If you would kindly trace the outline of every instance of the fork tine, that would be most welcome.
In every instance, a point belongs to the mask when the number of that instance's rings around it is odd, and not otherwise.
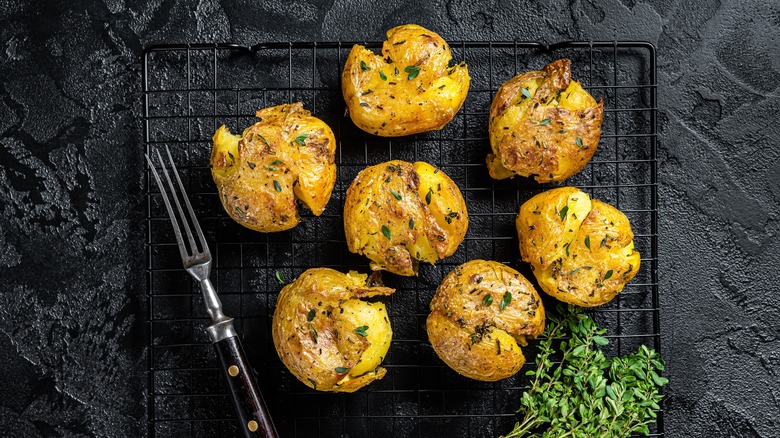
[[[187,222],[187,218],[181,206],[178,195],[169,174],[159,150],[155,150],[160,161],[162,171],[168,184],[182,222],[182,225],[187,235],[191,250],[191,254],[193,255],[199,252],[195,242],[189,225]],[[186,193],[183,193],[184,196],[186,200]],[[172,160],[170,165],[173,165]]]
[[[175,234],[178,246],[182,259],[188,258],[189,256],[184,245],[183,239],[177,219],[168,197],[167,192],[153,163],[149,156],[145,153],[145,157],[162,195],[164,203],[168,212]]]
[[[207,243],[200,226],[197,217],[194,212],[184,187],[181,180],[176,166],[171,156],[168,146],[166,146],[166,151],[172,168],[190,217],[201,245],[202,251],[210,256],[210,252]]]

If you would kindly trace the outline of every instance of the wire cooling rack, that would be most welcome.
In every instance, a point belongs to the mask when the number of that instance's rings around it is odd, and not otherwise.
[[[264,44],[248,47],[233,45],[160,45],[147,48],[143,60],[145,152],[167,146],[171,150],[215,258],[212,277],[228,314],[233,316],[281,437],[494,437],[510,431],[525,383],[524,370],[513,377],[496,383],[476,382],[457,375],[439,360],[428,343],[425,326],[429,302],[439,282],[455,266],[478,257],[507,263],[534,281],[529,268],[520,261],[514,222],[520,204],[535,194],[552,187],[521,178],[502,181],[490,179],[484,161],[489,149],[487,134],[489,104],[499,85],[513,76],[565,56],[572,60],[573,77],[605,104],[602,138],[597,153],[583,171],[566,181],[621,209],[631,219],[636,247],[643,257],[640,272],[616,300],[592,312],[609,331],[609,354],[625,354],[643,344],[660,348],[657,267],[656,57],[653,45],[642,42],[571,42],[552,45],[518,42],[451,42],[454,60],[466,60],[473,81],[464,107],[443,130],[402,138],[378,138],[358,130],[347,117],[340,89],[340,71],[353,42]],[[300,384],[280,363],[271,340],[271,321],[281,278],[288,282],[310,267],[326,266],[341,270],[368,271],[368,259],[349,253],[344,240],[342,212],[345,191],[357,173],[367,165],[392,159],[432,162],[455,180],[466,198],[470,219],[468,235],[455,255],[433,266],[422,266],[416,279],[384,274],[385,283],[398,291],[386,300],[394,333],[392,345],[384,366],[389,370],[385,378],[353,394],[319,393]],[[182,270],[171,227],[157,188],[153,188],[147,171],[145,185],[147,198],[148,400],[149,435],[154,437],[237,436],[237,425],[205,328],[208,323],[198,288]],[[338,177],[331,201],[320,218],[302,209],[301,224],[286,233],[262,234],[238,226],[223,211],[208,169],[212,132],[223,123],[236,133],[255,122],[254,113],[259,108],[298,101],[333,128],[338,142],[337,157]],[[663,411],[652,435],[663,436]],[[530,346],[527,367],[533,366],[534,346]],[[365,44],[379,50],[380,43]]]

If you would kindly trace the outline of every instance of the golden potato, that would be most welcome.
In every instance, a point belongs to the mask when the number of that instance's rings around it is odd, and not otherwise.
[[[541,288],[548,294],[562,301],[585,307],[602,305],[613,299],[636,274],[640,266],[640,254],[634,249],[633,234],[628,218],[616,208],[595,199],[591,200],[587,194],[573,187],[560,187],[534,196],[522,205],[516,221],[522,259],[530,264]]]
[[[455,183],[442,171],[424,162],[411,163],[395,160],[368,167],[360,172],[347,191],[344,209],[344,223],[347,245],[351,252],[364,255],[371,260],[371,270],[385,270],[401,275],[412,276],[417,274],[418,261],[431,263],[454,254],[465,236],[468,226],[468,216],[463,196]]]
[[[603,101],[598,102],[576,81],[571,80],[570,59],[560,59],[545,66],[543,70],[524,73],[509,80],[500,87],[490,107],[489,136],[493,153],[487,156],[487,164],[491,176],[499,180],[519,175],[526,177],[532,176],[539,182],[563,181],[581,170],[594,155],[600,139],[603,114]]]
[[[210,160],[212,175],[217,187],[223,207],[231,218],[245,227],[262,232],[273,232],[287,230],[297,225],[300,220],[295,201],[299,200],[318,216],[322,213],[331,195],[336,178],[335,155],[336,144],[333,132],[324,122],[313,116],[299,103],[281,105],[260,110],[256,114],[260,121],[245,129],[241,136],[231,134],[224,125],[217,130],[213,137],[213,147]]]
[[[437,34],[417,25],[409,24],[396,27],[387,32],[387,39],[383,44],[381,56],[360,45],[355,45],[349,54],[342,74],[342,91],[351,119],[361,129],[372,134],[387,137],[401,136],[441,129],[452,119],[461,107],[467,95],[470,79],[465,63],[449,67],[452,57],[450,49],[446,42]]]
[[[387,353],[392,339],[392,332],[386,309],[383,303],[365,301],[360,298],[393,294],[394,289],[382,286],[378,279],[351,271],[347,274],[326,268],[314,268],[306,271],[294,281],[286,285],[280,293],[273,318],[272,334],[277,353],[284,364],[296,378],[306,385],[317,390],[336,392],[353,392],[375,380],[381,379],[387,372],[380,365]]]
[[[545,311],[539,296],[529,281],[514,269],[494,261],[473,260],[456,268],[447,275],[437,290],[430,304],[430,313],[427,320],[427,330],[429,339],[438,356],[449,366],[460,374],[473,379],[485,381],[494,381],[510,377],[520,370],[525,362],[521,347],[526,345],[526,337],[535,337],[542,333],[545,323]]]

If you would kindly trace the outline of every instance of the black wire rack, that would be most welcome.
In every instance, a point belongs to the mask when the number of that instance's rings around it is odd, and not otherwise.
[[[519,258],[514,220],[521,202],[550,187],[522,178],[500,181],[490,179],[484,161],[489,149],[487,129],[489,104],[499,85],[514,76],[565,56],[572,60],[573,77],[606,104],[599,150],[583,171],[566,181],[621,209],[630,218],[642,261],[640,272],[616,299],[592,313],[609,332],[608,354],[626,354],[644,343],[659,350],[656,87],[655,47],[646,42],[569,42],[552,45],[522,42],[451,42],[454,60],[466,60],[473,81],[463,108],[443,130],[402,138],[379,138],[358,130],[346,115],[340,88],[340,73],[352,42],[265,43],[249,47],[230,44],[193,45],[160,45],[147,48],[143,60],[144,136],[146,152],[168,146],[177,164],[215,259],[212,277],[228,315],[233,316],[281,437],[495,437],[511,430],[525,383],[524,370],[534,366],[532,344],[525,369],[513,377],[493,384],[469,380],[448,369],[434,353],[424,332],[429,302],[442,278],[457,265],[478,257],[508,263],[533,281],[533,274]],[[320,266],[368,272],[368,259],[349,253],[344,240],[342,213],[345,190],[362,167],[392,159],[429,162],[441,168],[458,184],[466,199],[470,218],[469,234],[455,255],[433,266],[421,266],[418,278],[384,275],[385,284],[398,289],[386,302],[395,336],[385,362],[387,376],[352,395],[314,392],[296,380],[280,363],[271,339],[271,321],[281,281],[289,281],[308,268]],[[183,271],[164,204],[146,172],[145,188],[147,197],[148,403],[149,435],[155,437],[203,436],[224,437],[239,434],[232,407],[204,328],[208,323],[199,289]],[[338,179],[331,200],[321,217],[302,210],[302,223],[288,232],[262,234],[240,227],[224,213],[208,167],[212,134],[221,123],[238,132],[255,122],[256,109],[297,101],[329,124],[336,135]],[[662,410],[651,436],[664,436]],[[381,43],[362,43],[373,49],[381,48]]]

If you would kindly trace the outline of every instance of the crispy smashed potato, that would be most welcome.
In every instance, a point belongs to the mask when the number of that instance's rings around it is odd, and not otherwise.
[[[395,289],[382,286],[375,277],[370,278],[351,270],[347,275],[329,268],[314,268],[306,271],[294,281],[285,286],[280,293],[273,318],[272,334],[277,353],[290,372],[304,384],[316,390],[336,392],[353,392],[374,381],[382,378],[387,370],[380,365],[387,353],[392,339],[392,332],[386,309],[383,303],[365,301],[360,298],[390,295]]]
[[[360,172],[347,191],[344,209],[344,223],[347,245],[351,252],[364,255],[371,260],[371,270],[385,270],[401,275],[412,276],[417,274],[418,261],[431,263],[454,254],[465,236],[468,226],[468,216],[464,199],[456,184],[442,171],[424,162],[410,163],[398,160],[394,160],[366,168]]]
[[[331,195],[336,180],[335,154],[336,144],[333,132],[324,122],[304,110],[301,103],[281,105],[260,110],[256,114],[260,121],[245,129],[241,136],[231,134],[224,125],[217,130],[213,137],[213,147],[210,160],[212,175],[217,187],[223,207],[231,218],[245,227],[262,232],[273,232],[287,230],[297,225],[300,220],[295,201],[299,200],[318,216],[322,213]]]
[[[493,261],[473,260],[456,268],[447,275],[439,287],[430,304],[431,311],[427,320],[428,337],[436,353],[447,365],[460,374],[473,379],[485,381],[494,381],[511,377],[526,363],[520,346],[527,346],[526,337],[535,337],[542,333],[545,323],[545,312],[539,296],[529,281],[514,269]]]
[[[516,221],[522,259],[530,264],[541,288],[548,294],[561,301],[585,307],[602,305],[612,300],[637,273],[640,266],[640,254],[634,249],[633,234],[628,218],[617,209],[607,204],[591,198],[585,193],[573,187],[561,187],[538,194],[522,205]]]
[[[500,87],[492,103],[490,111],[489,132],[492,154],[487,155],[487,165],[492,178],[503,179],[519,175],[526,177],[532,176],[540,183],[562,181],[582,170],[595,153],[601,134],[601,126],[603,115],[603,101],[597,102],[577,81],[571,80],[570,59],[561,59],[547,65],[540,71],[531,71],[512,78]]]
[[[401,136],[441,129],[452,119],[461,107],[467,95],[470,79],[465,63],[449,67],[452,56],[449,46],[439,35],[417,25],[408,24],[390,29],[383,45],[381,56],[360,45],[355,45],[348,56],[342,75],[342,91],[351,119],[360,129],[375,135],[387,137]]]

